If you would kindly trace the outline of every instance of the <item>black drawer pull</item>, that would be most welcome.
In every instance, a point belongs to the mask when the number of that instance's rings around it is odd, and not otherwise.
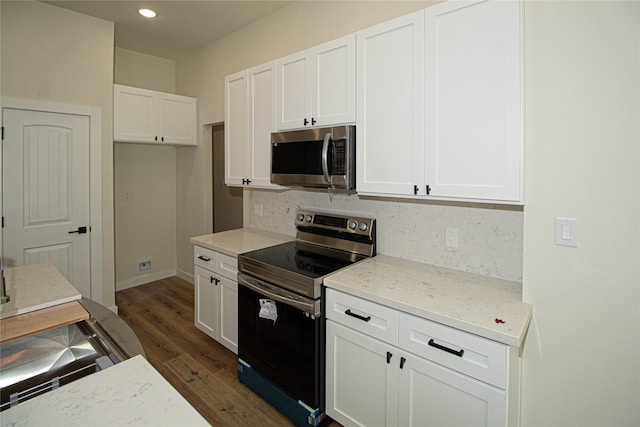
[[[386,354],[386,358],[387,364],[389,364],[392,357],[392,353],[388,352]]]
[[[400,369],[403,369],[404,365],[406,361],[407,360],[403,357],[401,357],[400,362]]]
[[[348,309],[345,312],[345,314],[356,318],[363,321],[367,322],[371,320],[371,316],[367,316],[365,317],[352,312],[350,311],[352,310]]]
[[[207,262],[211,261],[211,258],[209,257],[207,257],[203,255],[199,255],[197,258],[203,261]]]
[[[456,350],[454,350],[445,346],[438,344],[434,342],[434,339],[430,339],[428,343],[428,345],[461,357],[462,357],[464,353],[464,349]]]

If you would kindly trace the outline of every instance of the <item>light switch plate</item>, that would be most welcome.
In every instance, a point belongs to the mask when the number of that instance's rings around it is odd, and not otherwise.
[[[577,229],[577,219],[573,218],[555,217],[555,244],[557,245],[573,247],[577,247],[578,230]]]

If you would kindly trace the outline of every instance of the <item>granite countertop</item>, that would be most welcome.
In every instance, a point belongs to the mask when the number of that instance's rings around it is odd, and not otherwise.
[[[257,229],[244,228],[193,237],[190,240],[193,244],[235,257],[239,254],[295,240],[295,236],[289,236]]]
[[[533,305],[522,302],[521,283],[513,282],[415,262],[379,255],[340,271],[325,278],[324,285],[331,288],[483,337],[516,347],[521,347],[530,322]],[[496,319],[505,322],[499,324]]]
[[[9,302],[0,305],[0,319],[22,314],[68,302],[81,299],[81,295],[64,277],[61,273],[50,264],[35,264],[8,268],[4,270],[7,295],[11,296]]]
[[[100,425],[119,426],[130,425],[205,426],[210,424],[141,356],[137,356],[22,403],[1,413],[0,417],[2,426]]]

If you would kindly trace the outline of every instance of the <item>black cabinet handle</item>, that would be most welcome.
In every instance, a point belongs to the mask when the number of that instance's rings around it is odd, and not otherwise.
[[[210,282],[213,283],[215,282],[215,286],[216,284],[217,286],[220,281],[221,280],[212,276],[210,278]]]
[[[158,137],[156,135],[154,138],[155,141],[158,141]]]
[[[392,357],[392,353],[388,352],[386,354],[386,358],[387,364],[389,364]]]
[[[312,118],[311,123],[313,125],[317,124],[316,123],[316,119],[314,118]]]
[[[212,259],[208,257],[203,255],[199,255],[197,258],[203,261],[208,262]]]
[[[429,195],[430,195],[430,193],[431,189],[429,185],[426,185],[426,194]]]
[[[401,357],[400,362],[400,369],[403,369],[404,365],[406,361],[407,360],[403,357]]]
[[[87,227],[85,226],[80,226],[82,227],[78,227],[78,229],[73,231],[69,231],[68,234],[78,233],[79,234],[83,234],[87,233]]]
[[[164,142],[164,137],[163,138],[162,136],[161,141]]]
[[[308,125],[309,122],[308,122],[307,118],[304,118],[304,123],[303,121],[304,126]]]
[[[345,314],[363,321],[367,322],[371,320],[371,316],[367,316],[365,317],[352,312],[350,311],[352,310],[348,309],[345,312]]]
[[[419,190],[417,185],[414,185],[414,195],[417,195]]]
[[[450,353],[456,355],[460,357],[462,357],[464,353],[464,349],[456,350],[447,347],[440,344],[434,342],[434,339],[430,339],[428,343],[428,345],[436,348]]]

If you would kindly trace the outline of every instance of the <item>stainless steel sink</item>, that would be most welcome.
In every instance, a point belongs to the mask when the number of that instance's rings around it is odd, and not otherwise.
[[[112,365],[119,360],[109,359],[110,352],[96,335],[88,323],[83,321],[12,341],[2,345],[0,357],[0,410],[4,410],[19,403]]]

